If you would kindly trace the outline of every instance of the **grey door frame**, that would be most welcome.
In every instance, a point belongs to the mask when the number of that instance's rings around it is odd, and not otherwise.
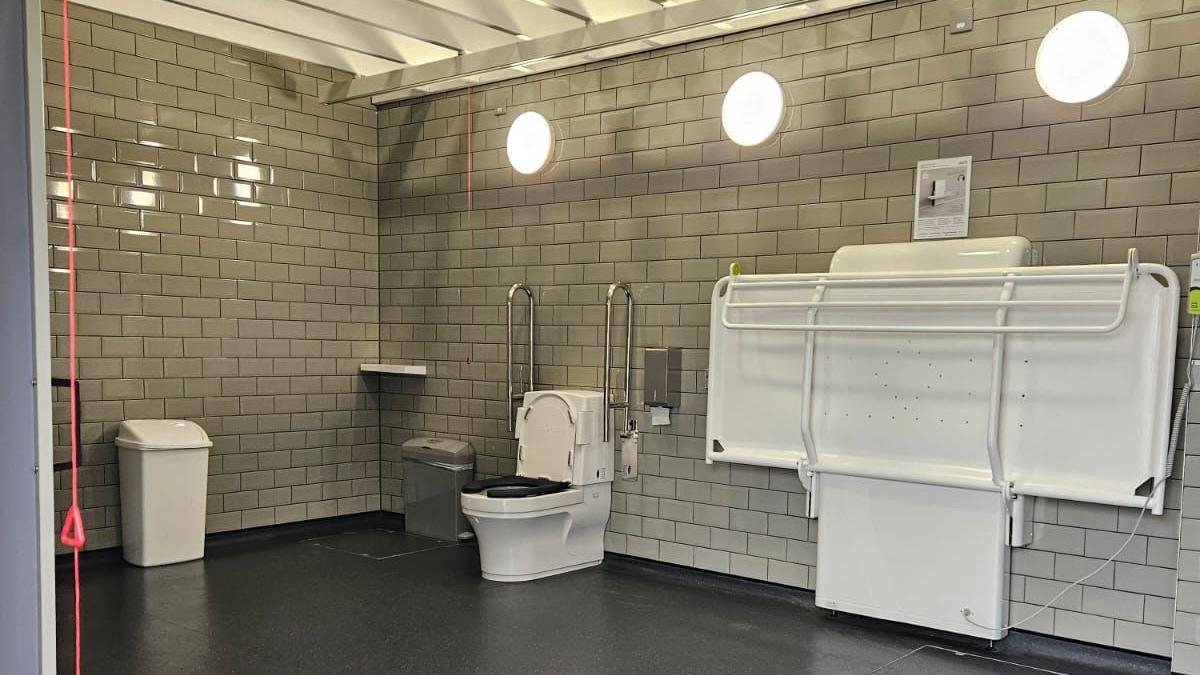
[[[52,673],[55,668],[53,461],[50,385],[50,307],[45,182],[45,148],[40,3],[36,0],[0,3],[0,138],[6,151],[0,167],[0,459],[0,608],[0,673]]]

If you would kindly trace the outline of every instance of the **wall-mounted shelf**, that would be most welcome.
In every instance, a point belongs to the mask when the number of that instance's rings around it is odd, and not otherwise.
[[[391,364],[360,364],[360,372],[369,373],[375,373],[393,375],[412,376],[423,377],[427,375],[427,367],[423,365]]]

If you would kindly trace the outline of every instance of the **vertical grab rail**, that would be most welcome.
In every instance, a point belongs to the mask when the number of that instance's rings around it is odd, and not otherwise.
[[[603,427],[603,442],[611,441],[611,409],[624,408],[626,428],[629,424],[631,397],[630,393],[632,352],[634,301],[629,284],[622,282],[613,282],[608,289],[606,299],[605,329],[604,372],[603,380],[604,392]],[[623,402],[616,403],[612,402],[611,379],[612,357],[612,346],[611,333],[614,296],[617,290],[624,291],[627,303],[625,373]]]
[[[514,430],[513,402],[522,398],[514,392],[513,363],[513,300],[517,291],[524,291],[528,298],[529,304],[529,327],[527,361],[528,390],[534,390],[534,319],[535,299],[531,289],[523,283],[515,283],[509,289],[507,295],[506,348],[506,416],[509,433]]]

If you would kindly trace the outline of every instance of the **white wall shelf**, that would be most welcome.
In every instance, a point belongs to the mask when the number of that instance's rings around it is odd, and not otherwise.
[[[423,377],[427,375],[427,367],[423,365],[393,364],[360,364],[360,372],[367,373],[377,373],[381,374]]]

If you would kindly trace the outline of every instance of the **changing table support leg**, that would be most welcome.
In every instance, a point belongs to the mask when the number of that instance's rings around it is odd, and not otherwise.
[[[808,490],[807,516],[814,519],[817,515],[817,502],[814,496],[817,481],[815,473],[810,468],[818,462],[818,455],[811,431],[811,409],[816,332],[805,332],[805,368],[802,386],[805,393],[802,404],[801,417],[801,432],[806,460],[799,463],[798,470],[801,482]],[[820,283],[814,289],[811,301],[815,303],[821,302],[827,287]],[[810,325],[815,323],[819,307],[813,306],[807,311],[807,320]]]
[[[1000,410],[1003,393],[1003,376],[1006,334],[998,333],[993,336],[992,368],[990,382],[987,436],[987,451],[993,482],[1002,488],[1007,496],[1006,481],[998,442]],[[1002,301],[1012,300],[1014,283],[1011,279],[1003,284],[1000,297]],[[1001,326],[1006,324],[1008,308],[1003,306],[995,311],[996,325]]]
[[[818,463],[818,457],[811,433],[811,408],[815,346],[816,333],[810,331],[805,333],[805,369],[803,377],[802,386],[805,393],[802,404],[801,417],[801,433],[808,465],[813,466]],[[826,289],[825,285],[817,285],[813,291],[812,302],[820,302],[823,298]],[[807,311],[807,320],[810,325],[815,323],[819,307],[814,306]]]

